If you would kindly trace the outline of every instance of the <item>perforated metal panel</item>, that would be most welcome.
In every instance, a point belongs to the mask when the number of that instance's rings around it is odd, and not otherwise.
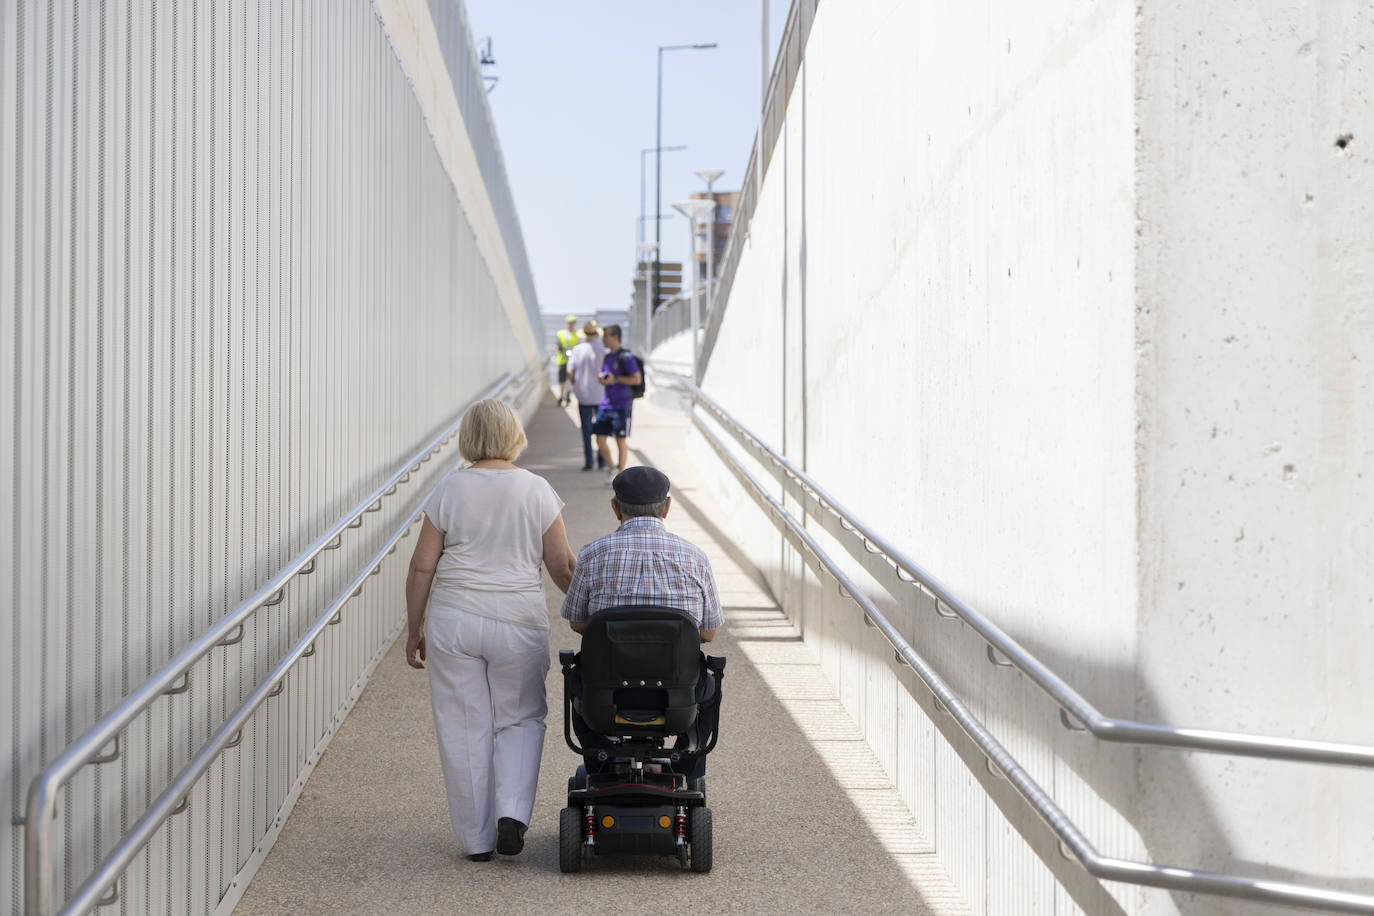
[[[501,373],[523,367],[512,327],[402,68],[371,5],[363,0],[138,0],[105,2],[0,2],[0,501],[3,675],[0,894],[11,912],[22,909],[22,816],[25,790],[35,773],[168,658],[249,595],[452,419],[466,401]],[[213,911],[263,841],[401,623],[404,559],[398,550],[287,681],[285,694],[258,710],[238,747],[226,752],[127,873],[117,908],[124,913]],[[446,466],[436,459],[288,590],[285,601],[254,614],[241,644],[213,651],[192,670],[189,691],[157,701],[125,734],[117,761],[83,768],[60,803],[58,898],[66,897],[407,514]],[[472,135],[500,215],[510,196],[488,113]],[[536,306],[512,205],[500,224],[528,311]]]

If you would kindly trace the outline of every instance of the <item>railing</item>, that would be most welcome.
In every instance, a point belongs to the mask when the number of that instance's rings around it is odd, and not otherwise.
[[[655,377],[682,388],[803,503],[806,513],[838,525],[837,540],[846,535],[860,539],[863,554],[876,559],[903,584],[918,588],[933,599],[940,617],[965,622],[987,642],[988,661],[999,667],[1016,667],[1059,704],[1062,725],[1110,741],[1314,763],[1374,766],[1374,747],[1140,723],[1105,716],[1012,638],[955,597],[935,579],[849,513],[813,481],[748,430],[706,394],[682,376],[654,372]],[[693,410],[693,424],[754,499],[771,517],[792,546],[812,558],[817,576],[824,570],[836,581],[841,594],[859,605],[867,625],[877,628],[894,650],[898,661],[910,667],[935,697],[937,707],[951,716],[985,756],[990,773],[1005,778],[1087,871],[1099,879],[1349,913],[1374,914],[1374,896],[1269,880],[1221,874],[1102,856],[1068,817],[951,690],[945,681],[917,652],[805,529],[748,471]]]
[[[54,911],[54,848],[53,827],[60,792],[84,766],[113,762],[120,757],[120,734],[160,697],[187,693],[192,689],[191,668],[214,648],[232,646],[243,640],[245,623],[260,609],[282,603],[290,580],[313,573],[321,553],[341,547],[344,531],[362,526],[365,515],[381,511],[383,500],[391,496],[454,438],[462,415],[402,465],[395,474],[340,519],[247,600],[198,637],[69,746],[31,781],[25,818],[25,906],[28,916],[47,916]],[[263,701],[281,693],[286,675],[299,659],[314,655],[314,640],[325,626],[340,622],[343,603],[360,593],[363,580],[380,570],[380,563],[412,526],[418,508],[347,588],[177,776],[65,904],[61,913],[82,913],[117,900],[119,877],[167,818],[184,810],[190,790],[221,751],[238,745],[243,725]],[[538,365],[531,365],[515,376],[507,372],[477,397],[495,397],[514,388],[523,400],[539,382]]]
[[[666,299],[654,313],[649,332],[648,353],[672,337],[691,328],[691,318],[692,296],[690,292]],[[718,303],[714,292],[708,298],[706,287],[697,291],[700,322],[704,323],[708,314],[707,306],[715,307]]]
[[[819,0],[792,0],[767,90],[759,127],[733,215],[733,225],[718,274],[716,291],[712,298],[712,312],[701,316],[704,331],[696,367],[697,378],[701,378],[712,353],[757,202],[757,196],[784,124],[788,102],[797,77]]]
[[[515,379],[511,381],[509,386],[512,391],[510,403],[513,408],[519,410],[533,393],[538,391],[548,364],[553,360],[553,356],[546,356],[537,359],[529,364]]]

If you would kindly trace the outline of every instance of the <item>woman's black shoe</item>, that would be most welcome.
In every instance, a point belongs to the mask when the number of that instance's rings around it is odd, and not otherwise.
[[[474,862],[484,862],[491,861],[493,857],[493,852],[489,851],[485,852],[469,854],[468,859]]]
[[[503,855],[512,856],[521,852],[524,846],[523,839],[526,829],[526,825],[513,818],[503,817],[498,819],[498,835],[496,851]]]

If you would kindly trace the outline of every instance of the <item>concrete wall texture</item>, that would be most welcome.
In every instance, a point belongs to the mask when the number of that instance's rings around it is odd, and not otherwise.
[[[1374,500],[1369,479],[1374,410],[1374,133],[1374,13],[1356,1],[1229,4],[1078,2],[952,4],[850,0],[820,5],[704,381],[705,390],[970,603],[985,612],[1108,714],[1180,725],[1374,744],[1368,709],[1374,678],[1361,650],[1374,636]],[[897,594],[884,606],[1105,854],[1373,891],[1372,775],[1353,770],[1101,745],[1060,728],[1053,705],[1018,676],[988,666],[976,635],[934,616],[928,602]],[[976,912],[1255,913],[1259,906],[1116,885],[1104,892],[1042,838],[1048,833],[932,729],[926,694],[858,621],[856,609],[805,572],[750,503],[727,499],[753,528],[750,550],[817,650]]]

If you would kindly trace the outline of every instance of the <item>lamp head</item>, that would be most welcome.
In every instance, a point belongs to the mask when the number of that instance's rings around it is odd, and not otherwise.
[[[694,223],[714,209],[716,205],[714,201],[710,200],[693,198],[688,200],[675,202],[671,205],[680,213]]]
[[[712,191],[714,182],[724,174],[724,170],[716,169],[695,171],[695,173],[707,186],[708,193]]]

